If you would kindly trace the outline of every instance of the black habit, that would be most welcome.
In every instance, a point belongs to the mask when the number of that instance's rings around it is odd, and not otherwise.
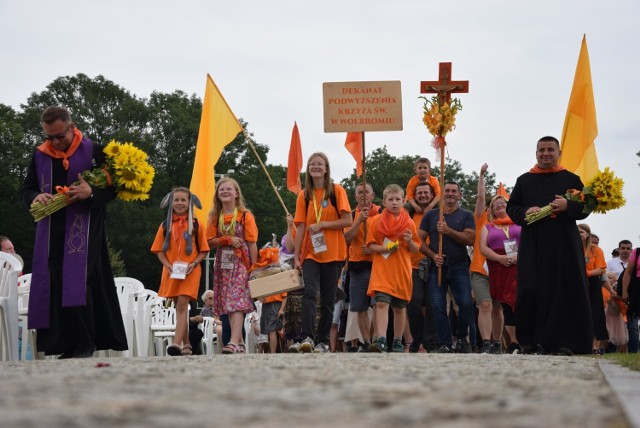
[[[506,208],[508,214],[514,222],[522,227],[518,257],[518,274],[516,316],[516,333],[521,346],[541,345],[546,352],[555,352],[564,347],[578,354],[591,354],[593,334],[584,253],[576,222],[587,217],[579,203],[568,200],[568,210],[558,214],[556,218],[547,217],[528,226],[524,220],[526,210],[533,206],[543,207],[553,201],[556,195],[563,195],[570,189],[582,190],[583,184],[578,176],[564,170],[553,173],[525,173],[518,178]]]

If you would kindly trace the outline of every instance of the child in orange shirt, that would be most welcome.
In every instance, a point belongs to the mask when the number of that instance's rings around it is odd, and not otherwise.
[[[162,208],[169,207],[167,219],[160,225],[151,248],[163,265],[161,284],[158,292],[159,296],[173,299],[176,307],[176,327],[173,345],[167,346],[167,354],[173,356],[192,355],[192,348],[189,340],[187,311],[190,300],[197,300],[201,274],[200,264],[210,249],[205,238],[204,231],[193,218],[193,205],[200,208],[201,204],[197,197],[184,187],[177,187],[165,197],[161,203]]]
[[[278,332],[283,329],[284,314],[287,298],[287,292],[266,297],[262,300],[262,308],[260,320],[260,333],[268,336],[269,353],[276,353],[278,344]]]
[[[419,158],[414,163],[414,172],[417,174],[409,180],[406,190],[406,199],[416,212],[420,214],[428,211],[434,208],[440,200],[440,188],[438,180],[433,176],[430,175],[430,169],[431,165],[429,159],[425,158]],[[415,200],[415,189],[418,184],[428,182],[432,187],[435,193],[434,198],[424,210]]]
[[[403,352],[404,348],[401,340],[404,330],[406,318],[406,308],[411,298],[412,292],[412,276],[411,253],[418,252],[420,245],[415,224],[403,208],[403,189],[394,183],[385,188],[383,195],[383,203],[385,210],[377,216],[367,220],[367,225],[370,232],[367,241],[367,246],[373,253],[373,262],[368,291],[368,295],[374,296],[376,301],[375,314],[375,331],[378,339],[372,343],[369,349],[372,352],[384,352],[387,348],[386,334],[388,322],[388,307],[392,306],[394,318],[394,338],[392,346],[392,352]]]
[[[213,284],[214,296],[213,309],[215,315],[228,314],[231,333],[230,340],[221,351],[225,354],[245,353],[245,348],[242,333],[245,315],[254,311],[254,306],[250,295],[248,283],[249,277],[249,267],[258,260],[258,252],[257,245],[258,231],[253,214],[247,210],[238,184],[234,179],[226,177],[221,179],[217,182],[213,202],[213,207],[209,215],[206,237],[210,246],[216,248]]]

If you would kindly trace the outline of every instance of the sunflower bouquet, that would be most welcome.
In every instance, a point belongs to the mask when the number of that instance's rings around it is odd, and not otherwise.
[[[115,187],[118,198],[125,201],[145,200],[149,198],[148,192],[150,191],[155,173],[154,169],[147,161],[147,154],[130,143],[120,143],[113,140],[102,150],[106,155],[106,160],[103,166],[89,171],[85,171],[80,175],[90,185],[100,188],[111,186]],[[31,205],[30,212],[37,222],[72,203],[66,195],[67,187],[58,186],[56,189],[57,193],[49,204],[35,203]],[[76,181],[73,185],[78,185],[80,181]]]
[[[583,207],[582,213],[589,213],[593,212],[605,214],[608,211],[619,208],[625,205],[626,201],[622,193],[624,183],[622,179],[615,176],[613,172],[607,167],[603,171],[599,171],[587,184],[582,191],[574,189],[570,189],[562,196],[567,200],[579,202]],[[528,214],[525,219],[528,225],[550,215],[552,210],[551,204],[543,207],[537,212]]]
[[[398,250],[399,246],[399,240],[395,240],[397,241],[391,241],[387,242],[386,247],[385,245],[386,250],[392,253],[397,250]]]
[[[446,144],[444,139],[447,133],[456,128],[455,121],[457,113],[462,109],[462,105],[459,99],[455,98],[451,99],[451,101],[440,104],[437,95],[429,98],[423,96],[424,102],[423,110],[424,110],[423,122],[427,128],[429,133],[434,136],[434,140],[432,144],[435,148],[440,148],[442,144]]]

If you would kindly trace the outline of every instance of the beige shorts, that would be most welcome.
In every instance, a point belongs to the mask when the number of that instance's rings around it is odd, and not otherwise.
[[[470,277],[472,290],[475,297],[476,306],[479,306],[481,302],[486,301],[490,301],[492,300],[490,292],[489,280],[487,276],[480,274],[476,272],[471,272]]]

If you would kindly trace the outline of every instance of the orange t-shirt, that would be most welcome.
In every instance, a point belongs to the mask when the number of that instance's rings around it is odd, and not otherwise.
[[[277,302],[281,302],[287,297],[287,293],[285,291],[285,293],[273,295],[271,296],[265,297],[263,301],[264,304],[268,303]]]
[[[427,256],[418,251],[417,253],[411,253],[411,263],[413,269],[418,269],[420,261]],[[417,230],[419,229],[424,213],[415,213],[413,217],[413,221],[415,225]],[[429,236],[427,236],[426,240],[428,245]],[[421,243],[417,244],[421,246]]]
[[[403,300],[410,301],[412,293],[412,276],[411,253],[406,242],[400,237],[400,244],[398,250],[392,253],[385,259],[382,254],[377,253],[373,255],[373,262],[368,291],[368,296],[374,296],[376,292],[382,292]],[[373,232],[368,235],[367,244],[376,243],[382,246],[385,238],[376,230],[380,215],[367,220],[367,228]],[[411,223],[411,231],[413,236],[413,240],[418,246],[420,245],[415,224]]]
[[[349,245],[349,260],[354,262],[361,261],[372,261],[372,254],[362,254],[362,245],[365,245],[364,232],[364,223],[359,225],[358,233]],[[380,207],[372,203],[371,205],[368,219],[373,218],[379,215]],[[356,208],[355,217],[356,219],[360,214],[360,207]],[[367,226],[367,238],[371,233]]]
[[[474,214],[475,225],[476,227],[476,232],[475,239],[473,247],[473,255],[470,267],[470,272],[475,272],[488,277],[488,274],[484,268],[484,265],[486,261],[486,257],[480,252],[480,237],[482,229],[488,223],[487,213],[485,209],[480,217]]]
[[[406,188],[406,200],[415,199],[415,190],[416,186],[421,182],[417,175],[414,175],[409,181]],[[436,177],[429,175],[427,181],[432,187],[434,191],[435,195],[433,196],[439,196],[441,192],[438,180]]]
[[[167,268],[163,266],[160,289],[159,287],[158,295],[162,297],[176,297],[180,295],[186,295],[195,300],[198,298],[198,292],[200,284],[201,270],[200,263],[194,269],[184,280],[171,278]],[[205,233],[202,227],[198,227],[198,232],[196,237],[198,245],[194,242],[192,251],[190,255],[186,255],[186,242],[183,237],[175,240],[171,236],[169,247],[165,254],[169,262],[182,261],[188,263],[193,262],[198,255],[198,247],[200,252],[209,252],[209,247],[205,237]],[[162,248],[165,240],[164,233],[165,229],[161,223],[151,247],[151,252],[156,254],[162,252]]]
[[[249,211],[238,211],[236,221],[243,225],[244,229],[245,241],[253,243],[257,242],[258,238],[258,231],[254,215]],[[218,227],[218,221],[217,220],[208,223],[206,231],[206,238],[209,240],[217,237]],[[230,224],[234,214],[225,214],[223,217],[224,224]]]
[[[347,253],[347,247],[342,229],[323,229],[327,250],[317,254],[314,253],[308,231],[308,227],[312,224],[318,223],[314,209],[314,204],[313,199],[309,201],[308,208],[304,196],[304,192],[300,192],[297,199],[294,222],[297,226],[303,222],[306,226],[302,247],[308,249],[305,254],[300,253],[301,261],[308,258],[316,261],[319,263],[324,263],[336,261],[345,261]],[[318,207],[320,215],[320,221],[332,221],[340,219],[338,212],[343,213],[350,213],[351,209],[346,192],[343,187],[338,184],[334,184],[334,189],[338,208],[334,207],[329,198],[322,200],[324,193],[324,189],[314,189],[315,199],[318,203]]]
[[[595,245],[591,245],[590,250],[585,252],[586,264],[586,268],[587,272],[591,270],[598,269],[606,269],[607,264],[604,257],[602,249]]]

